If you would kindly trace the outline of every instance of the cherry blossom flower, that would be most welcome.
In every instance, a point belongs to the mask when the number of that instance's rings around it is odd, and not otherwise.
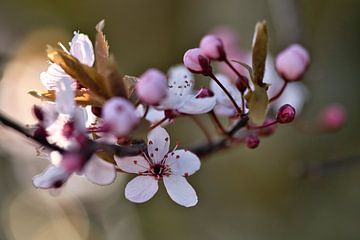
[[[69,51],[61,45],[64,50],[72,55],[80,61],[80,62],[89,66],[93,66],[95,59],[93,46],[90,40],[87,35],[78,32],[74,32],[74,36],[69,44],[71,49]],[[40,76],[41,81],[45,88],[49,90],[56,90],[57,82],[62,79],[68,79],[72,80],[72,84],[73,88],[76,88],[76,82],[67,74],[65,72],[59,65],[52,63],[48,68],[47,72],[42,72]]]
[[[178,65],[169,69],[168,76],[169,91],[167,98],[162,101],[159,106],[156,106],[157,109],[164,110],[171,110],[176,111],[180,113],[187,114],[201,114],[206,113],[210,111],[215,107],[216,101],[215,97],[197,98],[193,91],[194,79],[192,74],[186,67],[182,65]]]
[[[102,115],[104,122],[104,127],[108,129],[113,135],[120,137],[127,135],[133,127],[137,125],[139,121],[139,118],[133,105],[127,100],[123,98],[119,97],[114,97],[106,102],[102,110]]]
[[[216,105],[214,109],[215,113],[219,115],[224,116],[231,117],[236,115],[237,111],[233,104],[230,100],[228,96],[226,96],[224,92],[214,80],[210,80],[210,87],[213,92],[214,92],[216,99]],[[222,74],[217,74],[216,77],[222,84],[227,90],[236,102],[238,106],[242,106],[242,100],[240,91],[237,89],[236,85],[232,83],[228,77]]]
[[[200,161],[198,157],[190,151],[182,150],[174,150],[169,152],[170,138],[166,130],[160,127],[157,127],[149,133],[148,137],[147,152],[140,156],[123,158],[115,157],[116,163],[121,170],[128,173],[134,173],[138,175],[128,183],[125,189],[125,197],[132,202],[141,203],[146,202],[154,196],[158,189],[158,181],[163,180],[166,189],[171,199],[180,205],[187,207],[197,205],[198,199],[195,191],[187,181],[185,177],[194,174],[200,167]]]
[[[83,160],[80,155],[72,153],[66,153],[63,155],[56,151],[52,151],[49,156],[50,164],[43,172],[33,177],[33,184],[35,187],[43,189],[58,188],[62,187],[67,181],[72,174],[77,173],[80,175],[83,175],[91,182],[98,185],[107,185],[113,183],[116,177],[116,171],[113,164],[108,163],[94,155],[87,161]]]

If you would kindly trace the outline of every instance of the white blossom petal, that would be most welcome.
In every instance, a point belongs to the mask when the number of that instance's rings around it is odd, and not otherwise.
[[[194,81],[194,78],[191,72],[183,65],[178,65],[169,69],[168,73],[168,77],[169,95],[176,95],[180,97],[185,97],[190,94],[192,93]]]
[[[151,131],[149,132],[148,137],[147,150],[150,157],[153,161],[155,163],[159,163],[163,160],[165,155],[169,152],[170,140],[169,134],[167,132],[164,128],[160,127],[156,127]]]
[[[90,40],[87,35],[78,32],[74,32],[74,36],[70,44],[70,53],[80,61],[80,62],[89,66],[92,66],[94,63],[94,59],[95,61],[93,46]]]
[[[59,113],[68,114],[72,114],[74,110],[75,106],[74,96],[74,92],[71,86],[72,82],[71,79],[66,78],[62,78],[61,80],[57,82],[56,97],[56,104],[57,110]]]
[[[154,177],[148,176],[137,176],[128,183],[125,189],[125,197],[129,200],[136,203],[142,203],[147,201],[153,197],[157,191],[158,189],[158,182]]]
[[[118,157],[116,156],[114,157],[117,164],[119,168],[123,171],[130,173],[134,173],[138,174],[147,171],[150,167],[150,166],[148,162],[144,157],[139,155],[140,156],[124,157]]]
[[[162,110],[158,110],[153,107],[149,107],[148,111],[145,118],[147,121],[154,125],[156,124],[165,118],[165,112]],[[136,109],[136,111],[139,117],[142,117],[145,113],[145,109],[143,105],[141,103]],[[166,120],[160,125],[163,126],[164,126],[170,123],[172,121],[170,120]]]
[[[300,82],[296,82],[288,84],[286,88],[280,97],[271,104],[271,106],[273,106],[275,111],[277,111],[281,106],[285,104],[289,104],[294,107],[298,115],[299,114],[300,114],[308,96],[308,90],[304,84]]]
[[[48,189],[48,188],[59,187],[61,186],[67,181],[71,174],[68,173],[64,168],[60,166],[50,165],[48,168],[38,175],[34,176],[32,180],[33,181],[33,185],[37,188]]]
[[[177,175],[187,176],[191,175],[200,169],[200,164],[201,166],[200,160],[195,154],[189,151],[183,150],[176,150],[168,154],[168,159],[166,160],[166,164],[170,167],[172,174]]]
[[[184,177],[177,175],[170,175],[169,177],[165,177],[163,178],[164,184],[169,195],[171,199],[180,205],[187,207],[191,207],[196,205],[198,201],[198,199],[195,191],[192,187],[187,181]]]
[[[216,103],[216,99],[215,97],[197,98],[193,95],[187,98],[182,105],[182,106],[177,109],[179,112],[187,114],[202,114],[206,113],[210,111],[214,108]]]
[[[56,90],[57,88],[57,82],[63,79],[63,78],[67,78],[71,80],[73,89],[74,88],[76,88],[76,84],[69,75],[65,73],[63,69],[58,65],[53,63],[48,68],[46,72],[42,72],[40,75],[40,79],[42,84],[44,85],[46,89],[51,90]]]
[[[94,155],[86,164],[84,170],[84,174],[89,181],[96,184],[101,185],[108,185],[114,182],[114,181],[116,177],[116,171],[114,165],[105,161]]]
[[[210,89],[213,91],[216,98],[218,108],[217,110],[217,114],[219,115],[228,116],[232,116],[237,112],[232,102],[229,98],[216,82],[212,79],[210,82]],[[242,100],[240,91],[237,89],[235,85],[231,82],[229,78],[224,75],[220,74],[217,74],[216,77],[230,94],[237,104],[239,106],[243,105],[242,104]],[[226,110],[228,111],[221,111],[223,110],[227,109]],[[234,109],[231,112],[230,109]]]

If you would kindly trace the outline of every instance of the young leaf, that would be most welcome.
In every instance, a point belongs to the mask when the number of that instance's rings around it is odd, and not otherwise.
[[[249,92],[246,96],[248,106],[249,110],[249,117],[252,122],[259,125],[263,123],[265,119],[268,108],[268,106],[269,102],[267,93],[266,88],[260,87],[256,85],[255,84],[255,88],[253,92]]]
[[[97,31],[95,43],[95,50],[96,68],[98,72],[99,73],[104,76],[106,71],[107,66],[109,57],[109,46],[105,36],[103,32],[103,29],[105,25],[105,21],[101,20],[96,26],[96,31]]]
[[[104,81],[103,77],[97,73],[95,69],[88,66],[79,62],[76,58],[65,52],[61,50],[52,48],[53,47],[48,47],[47,51],[48,57],[50,61],[58,65],[68,74],[76,80],[82,85],[86,87],[99,97],[106,98],[108,97],[105,90]]]
[[[266,21],[261,21],[256,24],[254,36],[253,41],[252,51],[252,55],[253,79],[254,83],[261,87],[265,86],[264,85],[263,80],[265,69],[265,65],[267,53],[268,43],[268,34]]]
[[[108,60],[104,73],[103,72],[105,79],[105,86],[109,96],[118,96],[126,98],[130,97],[129,96],[128,91],[127,91],[123,77],[118,70],[117,65],[113,57],[110,57]]]

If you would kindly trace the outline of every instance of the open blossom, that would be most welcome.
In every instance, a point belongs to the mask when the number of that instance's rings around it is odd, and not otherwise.
[[[116,171],[113,164],[111,164],[99,158],[95,155],[88,160],[84,159],[80,154],[74,153],[66,153],[62,155],[56,151],[52,151],[49,156],[50,164],[43,172],[33,177],[33,185],[38,188],[44,189],[57,188],[62,187],[67,181],[72,174],[77,173],[84,176],[91,182],[98,185],[107,185],[113,183],[116,177]]]
[[[142,156],[128,157],[123,158],[115,157],[116,162],[120,169],[126,172],[139,175],[129,182],[125,189],[125,197],[132,202],[141,203],[146,202],[154,196],[158,189],[158,181],[163,180],[166,189],[171,199],[182,206],[189,207],[197,205],[198,199],[195,191],[187,181],[185,177],[194,174],[200,167],[200,161],[198,157],[190,151],[182,150],[174,150],[169,152],[170,138],[165,128],[157,127],[148,134],[147,151]]]
[[[56,101],[55,105],[51,108],[44,109],[44,115],[46,116],[46,120],[43,124],[46,130],[47,134],[47,140],[51,143],[68,150],[78,147],[80,143],[78,138],[85,136],[86,113],[84,109],[75,106],[74,93],[71,85],[72,83],[70,79],[64,78],[57,82],[56,95]],[[46,110],[50,109],[50,111]]]
[[[197,98],[193,91],[194,79],[192,74],[187,68],[182,65],[178,65],[169,69],[168,76],[168,87],[169,89],[167,98],[164,99],[157,108],[163,110],[171,110],[176,111],[180,113],[187,114],[201,114],[206,113],[210,111],[215,107],[216,101],[215,97]]]
[[[224,92],[214,80],[211,80],[210,85],[211,90],[214,92],[216,99],[216,105],[214,109],[215,113],[219,115],[224,116],[231,117],[237,114],[237,111],[233,104],[230,100],[228,96],[226,96]],[[236,85],[233,84],[228,77],[222,74],[217,74],[216,77],[222,84],[227,90],[236,102],[238,106],[241,106],[242,102],[241,94],[237,88]]]
[[[69,53],[80,61],[80,62],[89,66],[93,66],[95,59],[93,46],[90,40],[87,35],[78,32],[74,32],[74,36],[70,44],[70,49]],[[48,68],[47,72],[42,72],[40,76],[41,81],[45,88],[49,90],[56,90],[57,82],[62,79],[68,79],[72,80],[72,84],[73,88],[76,88],[76,83],[59,65],[52,63]],[[64,48],[65,52],[67,50]]]
[[[135,90],[138,97],[144,102],[151,105],[156,105],[167,96],[168,87],[167,86],[167,80],[165,74],[156,69],[149,69],[139,77],[139,81],[137,82]]]
[[[116,136],[121,137],[126,135],[137,125],[139,121],[139,117],[134,106],[127,100],[123,98],[119,97],[114,97],[106,102],[102,110],[102,115],[104,122],[104,127],[110,132]]]

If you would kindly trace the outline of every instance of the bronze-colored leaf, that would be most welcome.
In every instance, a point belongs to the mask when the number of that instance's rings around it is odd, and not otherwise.
[[[104,151],[97,151],[96,154],[99,158],[103,159],[103,160],[112,164],[116,164],[115,160],[114,159],[114,155],[108,152]]]
[[[127,89],[124,81],[123,76],[118,70],[117,65],[113,57],[111,56],[108,60],[108,62],[104,73],[105,81],[105,85],[109,96],[118,96],[122,97],[127,98],[129,97],[129,93]]]
[[[264,85],[263,80],[265,70],[265,66],[268,46],[268,34],[266,21],[261,21],[256,24],[254,36],[253,40],[252,53],[252,60],[253,76],[253,80],[254,84],[256,84],[261,87]]]
[[[255,85],[255,88],[253,92],[249,92],[246,96],[246,98],[249,110],[249,117],[252,122],[259,125],[263,123],[265,119],[267,113],[268,107],[269,102],[268,97],[266,90],[266,86],[265,88]]]
[[[95,94],[103,98],[108,98],[107,94],[105,90],[104,81],[103,77],[97,73],[95,69],[88,66],[79,62],[76,58],[65,52],[61,50],[52,48],[53,47],[48,47],[47,54],[48,52],[48,57],[50,61],[58,65],[68,74],[76,80],[82,85],[89,89]]]
[[[109,56],[109,46],[105,36],[103,32],[103,29],[105,25],[105,20],[101,20],[96,26],[96,31],[97,31],[95,43],[95,47],[96,67],[98,73],[105,77]]]
[[[135,89],[135,86],[138,81],[138,78],[133,76],[125,75],[123,78],[124,83],[128,93],[129,98],[133,93]]]
[[[50,101],[54,102],[56,98],[55,91],[51,90],[41,91],[36,90],[32,90],[27,93],[34,97],[35,97],[43,101]]]

